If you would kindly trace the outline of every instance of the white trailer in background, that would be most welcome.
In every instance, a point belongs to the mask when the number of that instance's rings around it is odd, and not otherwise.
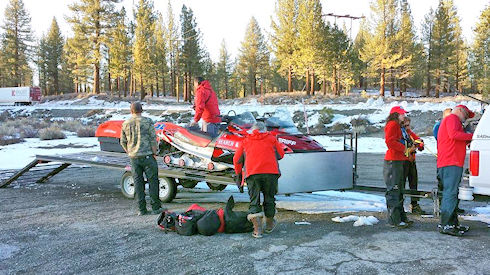
[[[15,105],[29,105],[33,103],[33,102],[37,102],[41,100],[41,89],[38,87],[7,87],[3,88],[0,88],[0,103],[3,104],[7,103],[11,103]]]

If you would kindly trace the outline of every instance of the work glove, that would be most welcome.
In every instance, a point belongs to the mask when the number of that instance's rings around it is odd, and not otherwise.
[[[240,193],[244,193],[244,191],[242,183],[243,178],[241,172],[240,174],[234,175],[234,179],[237,186],[240,192]]]

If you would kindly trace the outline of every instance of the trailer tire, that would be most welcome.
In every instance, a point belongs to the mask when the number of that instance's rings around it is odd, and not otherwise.
[[[220,184],[210,183],[206,182],[206,183],[210,189],[216,191],[220,191],[224,190],[227,186],[228,185]]]
[[[170,202],[175,198],[177,191],[177,187],[174,179],[165,177],[159,177],[159,198],[162,202],[166,203]],[[132,175],[130,171],[126,171],[123,175],[121,179],[121,192],[125,197],[130,199],[134,199],[135,190],[134,189],[134,184]]]
[[[172,201],[176,196],[177,190],[177,185],[175,181],[175,179],[166,177],[159,177],[159,198],[161,202],[168,203]]]
[[[121,178],[120,185],[122,194],[127,198],[132,199],[134,198],[134,192],[135,194],[134,188],[134,184],[132,175],[130,171],[126,171],[122,176]]]
[[[195,187],[198,183],[198,181],[185,179],[179,179],[179,183],[185,188],[187,188],[191,189]]]

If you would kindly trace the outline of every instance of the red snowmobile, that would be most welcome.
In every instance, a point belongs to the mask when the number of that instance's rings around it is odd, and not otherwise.
[[[300,133],[291,120],[285,119],[283,114],[282,117],[266,113],[264,117],[256,118],[249,112],[223,116],[220,134],[214,138],[198,129],[187,128],[168,122],[158,122],[154,124],[160,151],[159,155],[164,157],[164,162],[170,166],[176,166],[213,171],[221,171],[233,168],[233,156],[235,152],[253,124],[258,120],[263,121],[270,132],[277,137],[279,142],[283,145],[286,153],[322,152],[326,151],[321,145],[310,137]],[[101,150],[121,152],[122,150],[119,144],[119,139],[123,120],[108,121],[100,125],[96,133],[101,145]]]

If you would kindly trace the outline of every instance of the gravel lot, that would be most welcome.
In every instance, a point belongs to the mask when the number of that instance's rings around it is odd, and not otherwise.
[[[362,274],[432,274],[436,273],[469,274],[490,274],[490,237],[488,225],[480,222],[470,221],[466,222],[472,229],[465,238],[458,238],[436,233],[437,219],[409,216],[416,222],[411,229],[396,230],[386,226],[384,213],[356,213],[356,215],[375,215],[381,222],[374,226],[353,227],[351,222],[339,224],[331,221],[336,214],[307,215],[279,209],[277,217],[280,223],[276,231],[260,240],[253,239],[249,234],[219,234],[211,237],[199,236],[185,237],[172,233],[165,234],[156,227],[156,216],[135,216],[136,209],[132,201],[124,198],[119,190],[120,171],[97,168],[72,167],[64,171],[44,184],[36,184],[33,179],[22,180],[0,191],[0,274],[26,273],[31,274],[111,274],[146,273],[181,274]],[[222,207],[231,193],[238,198],[238,209],[246,210],[246,197],[239,193],[185,190],[179,193],[175,201],[164,206],[175,211],[185,210],[190,204],[197,202],[208,209]],[[381,155],[360,155],[360,168],[361,182],[382,185],[380,169]],[[430,160],[419,158],[419,172],[425,189],[430,189],[432,182]],[[488,204],[488,200],[476,202],[462,202],[462,207],[467,209]],[[431,205],[431,200],[422,200],[423,208],[429,212]],[[305,220],[311,225],[297,225],[293,222]]]

